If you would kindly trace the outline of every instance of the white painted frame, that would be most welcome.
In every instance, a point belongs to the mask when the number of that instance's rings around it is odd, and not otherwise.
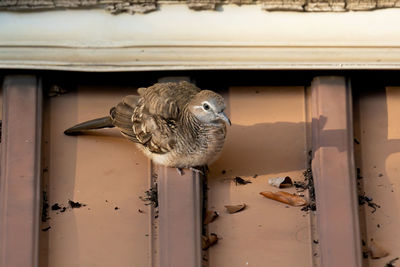
[[[40,12],[0,12],[0,68],[37,69],[92,71],[188,70],[193,69],[400,69],[400,9],[391,9],[363,12],[325,13],[273,12],[262,11],[258,5],[240,6],[225,5],[217,11],[192,11],[185,5],[162,5],[158,11],[147,14],[128,14],[112,15],[101,9],[77,10],[64,10]]]

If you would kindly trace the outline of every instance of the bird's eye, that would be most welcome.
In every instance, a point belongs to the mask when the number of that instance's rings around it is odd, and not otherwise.
[[[210,108],[210,106],[206,103],[203,104],[203,109],[205,110],[209,110]]]

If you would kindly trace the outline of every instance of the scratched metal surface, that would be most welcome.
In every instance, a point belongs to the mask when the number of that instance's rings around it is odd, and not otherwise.
[[[209,249],[209,256],[208,263],[210,267],[269,266],[287,267],[292,266],[312,266],[311,237],[310,216],[296,207],[290,207],[284,204],[267,199],[258,194],[262,191],[277,191],[278,189],[270,186],[267,181],[269,177],[289,176],[295,180],[302,180],[302,173],[307,167],[306,103],[304,87],[283,87],[231,87],[225,94],[228,100],[228,111],[233,125],[228,130],[227,141],[220,159],[210,166],[211,173],[208,182],[208,207],[219,212],[220,216],[209,225],[209,233],[215,232],[221,238],[217,244]],[[225,211],[224,205],[245,203],[249,206],[239,213],[229,214]],[[236,185],[232,180],[236,175],[253,182],[245,185]],[[295,192],[293,188],[285,191]],[[253,178],[256,173],[258,177]]]
[[[147,159],[136,149],[134,144],[122,137],[116,129],[101,130],[94,135],[87,135],[75,137],[66,136],[62,133],[67,127],[86,120],[107,115],[110,107],[116,103],[125,95],[135,92],[136,88],[111,86],[78,86],[78,88],[61,95],[48,98],[45,103],[43,165],[45,169],[43,176],[43,189],[47,194],[50,207],[57,202],[61,207],[68,206],[68,200],[78,201],[87,205],[78,209],[68,209],[64,212],[49,210],[49,220],[42,224],[42,228],[51,227],[48,231],[40,233],[40,267],[57,266],[61,267],[80,266],[150,266],[150,209],[139,199],[149,187],[149,168]]]

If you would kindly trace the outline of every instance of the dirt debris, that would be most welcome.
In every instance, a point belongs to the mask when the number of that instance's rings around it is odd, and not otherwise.
[[[154,209],[154,218],[157,219],[159,215],[158,206],[159,205],[158,200],[158,187],[157,183],[154,183],[150,189],[144,192],[145,194],[145,196],[141,196],[138,198],[144,202],[146,206],[151,205]],[[156,176],[152,178],[155,179],[158,177]]]
[[[357,170],[357,174],[356,172],[357,178],[358,180],[363,178],[363,176],[361,174],[361,169],[359,168],[355,169]]]
[[[48,192],[44,191],[42,193],[42,205],[41,220],[42,222],[46,222],[46,221],[51,218],[48,215],[49,204],[48,203],[47,193]]]
[[[66,212],[67,209],[71,209],[84,207],[88,205],[79,202],[71,201],[73,200],[68,200],[68,208],[67,206],[63,206],[58,203],[57,202],[50,206],[46,201],[46,205],[47,209],[48,210],[48,208],[51,208],[51,210],[56,212],[56,214],[62,213]],[[42,210],[42,219],[45,214],[44,214]],[[51,219],[48,216],[46,220]],[[90,210],[90,209],[91,208],[87,209]],[[46,198],[47,200],[47,195]],[[45,212],[47,213],[48,211]]]
[[[375,213],[378,208],[380,208],[382,207],[374,202],[373,203],[373,198],[368,196],[367,196],[365,192],[363,192],[363,187],[360,182],[357,182],[358,195],[358,199],[359,205],[360,206],[367,204],[368,206],[372,208],[372,209],[371,213]],[[359,168],[357,168],[357,174],[356,172],[357,178],[358,180],[363,178],[363,176],[361,174],[361,169]],[[376,168],[376,166],[372,166],[375,168]]]
[[[69,203],[70,208],[74,209],[75,208],[80,208],[88,205],[79,202],[75,202],[71,200],[68,200],[68,205]]]
[[[244,185],[249,183],[253,183],[249,180],[246,180],[238,176],[234,178],[234,181],[237,187],[238,183],[240,185]]]
[[[381,208],[381,206],[373,202],[373,198],[370,197],[365,195],[365,191],[363,194],[359,195],[359,205],[364,205],[366,204],[373,209],[371,212],[372,213],[376,212],[377,208]]]
[[[156,183],[153,188],[152,186],[149,190],[148,190],[144,192],[145,194],[145,196],[140,196],[139,198],[146,203],[144,204],[146,205],[150,205],[157,209],[158,205],[158,188]]]
[[[49,226],[47,227],[42,229],[43,232],[45,232],[51,229],[51,226]]]
[[[52,205],[51,208],[53,211],[57,211],[62,212],[62,213],[66,211],[67,207],[62,207],[57,203],[56,203]]]
[[[299,192],[304,192],[304,191],[308,190],[309,194],[309,200],[308,202],[301,210],[306,212],[311,211],[316,211],[315,193],[313,177],[311,168],[309,168],[303,172],[304,181],[300,182],[298,181],[294,181],[294,185],[298,193]]]
[[[62,208],[58,205],[60,204],[56,203],[52,205],[51,208],[53,211],[57,210],[61,210]]]
[[[399,261],[399,257],[397,257],[391,260],[387,263],[386,263],[385,267],[395,267],[395,263],[398,259]]]

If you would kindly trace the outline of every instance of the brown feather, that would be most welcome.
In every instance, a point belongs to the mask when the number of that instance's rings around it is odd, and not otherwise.
[[[199,88],[192,84],[184,81],[177,83],[158,83],[152,86],[145,88],[139,88],[138,92],[144,100],[145,106],[149,113],[152,114],[161,116],[166,119],[177,119],[178,116],[181,110],[200,90]]]
[[[201,91],[197,86],[187,82],[177,83],[159,83],[147,88],[138,88],[139,95],[127,95],[123,100],[110,110],[110,122],[119,129],[124,136],[137,144],[140,149],[149,157],[156,162],[163,165],[183,168],[208,164],[214,160],[222,150],[226,131],[226,124],[217,116],[225,107],[223,98],[214,92],[206,90]],[[79,125],[79,130],[97,129],[92,120],[90,125],[86,128],[82,127],[85,123]],[[209,111],[202,109],[205,102],[209,103],[215,110]],[[105,124],[102,118],[102,123],[108,127],[110,123]]]

